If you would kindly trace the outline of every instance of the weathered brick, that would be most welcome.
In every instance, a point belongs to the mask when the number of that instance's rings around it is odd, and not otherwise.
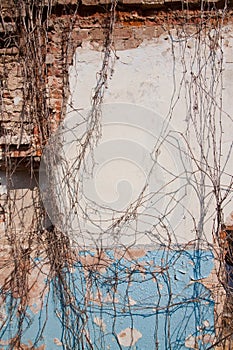
[[[132,37],[133,32],[133,28],[118,28],[114,30],[114,36],[115,40],[122,39],[128,39]]]
[[[55,89],[51,91],[50,94],[51,98],[59,100],[60,99],[62,99],[62,91],[57,89]]]
[[[89,36],[91,39],[92,40],[101,40],[103,41],[105,39],[106,35],[103,29],[99,28],[95,28],[97,29],[91,29],[93,30],[89,31]]]
[[[62,89],[63,85],[63,80],[61,78],[54,76],[49,76],[47,80],[47,86],[51,88],[55,88],[58,89],[58,88]]]
[[[14,0],[1,0],[1,5],[2,9],[7,9],[7,8],[11,9],[14,8]]]
[[[116,50],[125,50],[129,48],[136,48],[142,43],[142,39],[138,38],[131,38],[130,40],[120,39],[115,41],[114,46]]]
[[[11,77],[21,77],[22,75],[22,68],[21,64],[17,63],[12,64],[9,68],[10,70],[10,73]]]
[[[10,90],[14,90],[22,88],[23,84],[23,79],[18,77],[13,77],[9,76],[7,80],[7,88]]]
[[[45,63],[48,64],[52,64],[53,63],[55,59],[53,54],[49,53],[46,55]]]
[[[89,33],[90,31],[86,29],[81,29],[80,31],[79,27],[77,30],[72,31],[72,44],[78,47],[79,46],[81,45],[83,41],[88,39],[89,37]]]
[[[13,113],[12,109],[11,109],[8,111],[6,111],[5,107],[4,107],[0,114],[1,123],[1,125],[3,121],[12,121],[10,122],[15,121],[17,122],[22,121],[21,114],[22,113]]]

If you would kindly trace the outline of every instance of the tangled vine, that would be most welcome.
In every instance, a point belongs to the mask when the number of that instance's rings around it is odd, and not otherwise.
[[[115,50],[115,26],[126,11],[117,0],[88,12],[85,5],[71,1],[14,0],[12,7],[1,5],[1,119],[0,129],[2,164],[5,182],[1,197],[0,216],[2,224],[0,266],[1,286],[0,305],[0,345],[12,349],[46,349],[43,343],[48,327],[62,329],[59,338],[54,337],[54,344],[67,349],[107,349],[113,342],[116,348],[132,348],[141,335],[133,329],[138,315],[154,318],[150,330],[153,334],[154,349],[160,349],[160,322],[165,328],[165,349],[181,349],[184,344],[183,334],[189,326],[189,321],[184,318],[179,329],[173,327],[173,315],[180,308],[184,308],[190,320],[195,315],[199,333],[185,338],[185,345],[192,341],[196,348],[210,349],[217,345],[230,346],[233,333],[228,323],[232,305],[224,265],[226,250],[230,251],[232,231],[225,227],[224,212],[232,197],[232,177],[229,168],[232,152],[232,142],[227,149],[224,145],[224,128],[232,123],[232,117],[224,110],[223,91],[224,53],[223,49],[224,25],[231,18],[226,3],[222,10],[212,4],[201,1],[200,8],[193,10],[183,1],[174,23],[165,22],[161,25],[170,42],[173,62],[173,89],[167,114],[153,149],[151,171],[159,164],[157,156],[165,143],[171,144],[178,152],[182,163],[188,162],[181,174],[172,174],[168,184],[148,194],[148,181],[144,184],[136,200],[128,205],[123,214],[114,216],[107,230],[110,235],[121,234],[131,222],[136,222],[135,233],[141,233],[137,226],[140,211],[148,200],[155,201],[159,192],[169,201],[163,212],[156,212],[153,228],[147,232],[151,245],[159,245],[158,253],[147,253],[152,262],[140,261],[143,255],[139,249],[134,250],[135,243],[111,250],[98,245],[92,250],[77,248],[58,224],[49,218],[44,207],[39,188],[38,171],[43,150],[56,133],[66,116],[70,101],[69,70],[72,65],[76,49],[82,45],[81,31],[84,17],[90,17],[90,27],[97,25],[104,35],[101,39],[102,61],[91,98],[91,108],[85,120],[85,131],[80,139],[75,160],[63,178],[69,185],[73,180],[70,170],[75,169],[80,178],[74,191],[68,187],[69,204],[77,206],[85,176],[92,176],[95,165],[94,152],[102,136],[102,107],[109,80],[114,74],[114,64],[117,57]],[[169,222],[170,215],[177,205],[183,206],[182,198],[191,190],[199,206],[199,213],[194,214],[189,207],[182,208],[192,224],[189,228],[194,238],[183,246],[174,243],[173,239],[176,235]],[[210,258],[206,252],[212,251],[216,261],[216,274],[218,278],[211,296],[198,281],[202,276],[200,263]],[[221,311],[217,310],[213,330],[207,323],[203,326],[204,305],[224,294],[222,286],[227,290],[226,304]],[[57,203],[54,187],[54,173],[60,154],[58,138],[46,165],[49,185],[46,189],[55,208]],[[175,118],[175,111],[182,98],[185,106],[185,132],[171,131],[168,126]],[[182,263],[187,270],[193,264],[197,267],[193,276],[194,286],[191,293],[191,283],[184,287],[177,276],[178,271],[182,271]],[[127,14],[139,23],[150,21],[150,8]],[[133,300],[132,283],[138,288],[146,284],[145,300]],[[182,191],[178,188],[168,191],[170,184],[176,183],[179,178],[186,178]],[[130,326],[120,333],[118,321],[126,318]],[[36,318],[38,325],[31,342],[26,343]],[[213,242],[207,236],[207,228],[211,220]],[[93,160],[91,170],[87,167],[86,158],[91,154]],[[176,283],[183,289],[185,297],[179,294],[174,287]],[[91,210],[99,212],[96,204],[92,202]],[[124,343],[123,339],[128,331],[130,341]],[[91,11],[99,11],[100,17],[96,19]],[[178,59],[183,74],[177,74]],[[104,324],[104,316],[109,317],[109,325]],[[24,184],[22,178],[26,172],[28,177]],[[184,149],[177,140],[177,134],[183,143]],[[183,343],[179,346],[176,339],[182,339]],[[153,289],[153,299],[149,292],[149,288]],[[163,18],[170,19],[167,11]],[[193,308],[193,313],[189,313],[189,308]],[[57,223],[60,219],[58,210]],[[186,288],[190,294],[185,295]]]

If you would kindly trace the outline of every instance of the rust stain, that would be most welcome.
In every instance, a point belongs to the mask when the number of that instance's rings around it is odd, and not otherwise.
[[[196,337],[192,336],[194,335],[189,335],[185,340],[185,347],[186,347],[190,349],[195,349],[197,350],[196,344],[197,346],[197,341]]]

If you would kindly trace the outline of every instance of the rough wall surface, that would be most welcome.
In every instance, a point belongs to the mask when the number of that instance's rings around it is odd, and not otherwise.
[[[98,251],[81,248],[75,250],[75,258],[64,272],[68,277],[74,300],[64,300],[63,295],[56,284],[56,278],[48,284],[48,262],[43,254],[37,255],[36,248],[26,255],[27,245],[22,241],[25,256],[23,269],[28,271],[28,296],[24,301],[27,305],[27,314],[22,325],[23,333],[20,345],[13,348],[32,349],[54,349],[58,348],[81,349],[119,349],[124,348],[141,349],[206,349],[215,342],[214,298],[210,291],[215,274],[213,267],[213,253],[209,247],[205,250],[189,246],[181,250],[177,246],[171,250],[161,246],[159,250],[156,240],[153,244],[131,249],[127,248],[123,251],[117,249]],[[166,115],[173,88],[171,30],[179,30],[179,22],[185,17],[190,35],[190,58],[196,43],[192,36],[198,26],[199,13],[194,10],[187,13],[179,10],[171,12],[146,8],[146,10],[118,11],[113,43],[117,54],[114,69],[105,97],[108,103],[123,102],[132,103],[155,109],[161,115]],[[47,122],[53,131],[67,112],[88,107],[95,78],[101,64],[101,55],[106,28],[106,14],[94,8],[90,11],[85,8],[76,16],[61,12],[50,15],[47,41],[43,53],[42,75],[45,80],[48,108]],[[33,112],[25,99],[24,88],[24,72],[17,47],[12,44],[1,49],[2,61],[1,71],[3,86],[2,95],[4,100],[1,123],[2,163],[4,167],[5,153],[27,165],[28,156],[41,157],[40,131],[36,127]],[[1,252],[1,279],[8,293],[2,302],[1,313],[1,349],[10,349],[17,329],[17,320],[20,316],[20,292],[9,283],[9,276],[14,273],[13,262],[9,257],[10,253],[9,241],[2,237],[4,247]],[[33,192],[35,181],[28,189],[18,175],[18,180],[10,186],[19,206],[12,220],[19,231],[27,230],[32,223],[30,207],[36,196]],[[225,72],[224,106],[226,113],[230,114],[232,104],[230,91],[232,70],[231,66],[232,30],[230,24],[224,28]],[[182,97],[174,118],[175,128],[182,130],[184,119],[184,101]],[[188,243],[192,237],[186,225],[180,225],[182,239],[177,243]],[[73,337],[66,333],[64,323],[73,331]],[[226,142],[231,139],[230,128],[226,128]],[[9,323],[4,323],[13,308],[13,316]],[[9,296],[13,294],[15,302],[12,307]],[[2,170],[3,185],[6,177]],[[86,1],[84,5],[97,5]],[[68,53],[64,62],[64,49]],[[178,74],[183,68],[178,66]],[[69,92],[67,84],[70,78]],[[26,181],[30,181],[30,172]],[[153,5],[159,2],[149,2]]]
[[[193,349],[197,343],[199,349],[205,349],[215,341],[214,326],[214,302],[210,292],[199,280],[208,277],[213,266],[212,253],[202,251],[190,251],[170,252],[139,249],[130,249],[123,257],[120,251],[108,251],[103,253],[101,257],[93,252],[80,252],[78,258],[69,273],[73,280],[74,296],[78,300],[79,312],[77,318],[70,320],[70,327],[74,327],[74,332],[79,332],[79,340],[69,339],[70,348],[79,349],[81,344],[86,344],[86,348],[101,349],[118,349],[122,348],[143,349]],[[41,260],[37,269],[44,268],[40,271],[35,269],[30,277],[30,281],[33,285],[28,302],[28,319],[33,325],[25,331],[22,340],[25,350],[37,340],[35,349],[58,349],[65,346],[66,341],[62,326],[62,320],[63,308],[62,303],[54,305],[53,294],[55,286],[51,285],[45,288],[43,275],[47,273],[45,266]],[[0,340],[3,349],[7,349],[10,342],[8,330]],[[41,332],[40,326],[47,320],[42,339],[36,339],[36,335]],[[7,311],[8,307],[2,307],[2,319]],[[72,302],[69,307],[72,316]],[[12,329],[14,329],[14,320],[12,320]]]
[[[69,66],[72,62],[73,51],[87,41],[97,50],[101,51],[107,28],[105,11],[100,12],[95,8],[86,14],[84,10],[77,14],[68,15],[60,13],[59,17],[56,13],[51,15],[49,20],[47,41],[41,47],[42,63],[39,73],[43,80],[43,85],[38,86],[38,90],[46,88],[47,96],[47,104],[44,124],[48,123],[50,129],[55,130],[59,122],[63,117],[66,106],[61,102],[67,100],[67,77]],[[18,37],[15,33],[14,19],[9,12],[2,10],[8,20],[1,28],[2,38],[0,51],[1,59],[1,65],[2,97],[4,102],[1,111],[1,128],[0,132],[1,152],[12,152],[12,156],[23,157],[30,155],[41,155],[39,144],[40,142],[38,134],[40,130],[35,125],[35,118],[32,107],[26,104],[28,92],[24,83],[28,73],[25,67],[28,63],[22,60],[22,56],[18,49]],[[121,50],[138,47],[143,41],[158,37],[175,26],[184,21],[191,32],[196,30],[199,20],[199,11],[194,11],[185,12],[180,10],[168,12],[151,9],[143,11],[136,9],[132,11],[118,11],[114,31],[114,50]],[[211,16],[208,11],[204,15],[207,19],[209,15],[211,23]],[[64,51],[67,55],[64,61]],[[168,36],[163,39],[168,39]]]

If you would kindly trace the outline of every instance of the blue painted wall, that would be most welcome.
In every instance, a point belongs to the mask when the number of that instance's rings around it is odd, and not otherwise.
[[[145,255],[138,258],[128,257],[117,258],[112,251],[105,252],[105,256],[95,268],[86,267],[84,262],[96,254],[84,251],[79,253],[80,261],[77,261],[72,271],[64,271],[63,278],[65,282],[62,286],[56,278],[50,283],[43,300],[43,308],[35,314],[28,307],[28,312],[22,326],[23,344],[34,344],[35,349],[99,349],[103,350],[130,349],[150,350],[155,349],[170,349],[174,350],[192,348],[194,341],[198,344],[198,349],[207,349],[213,340],[214,332],[214,302],[211,297],[211,293],[199,280],[208,277],[213,267],[213,254],[209,251],[190,250],[186,251],[167,251],[161,249],[146,251]],[[16,302],[14,316],[3,328],[0,336],[2,349],[9,349],[8,340],[14,336],[16,331],[15,327],[19,316]],[[70,289],[73,300],[65,299],[64,287],[66,282]],[[9,315],[12,310],[13,305],[7,302],[5,312]],[[127,333],[132,329],[132,335],[127,342]],[[43,264],[43,260],[35,261],[38,266]],[[28,349],[33,347],[24,347]]]

